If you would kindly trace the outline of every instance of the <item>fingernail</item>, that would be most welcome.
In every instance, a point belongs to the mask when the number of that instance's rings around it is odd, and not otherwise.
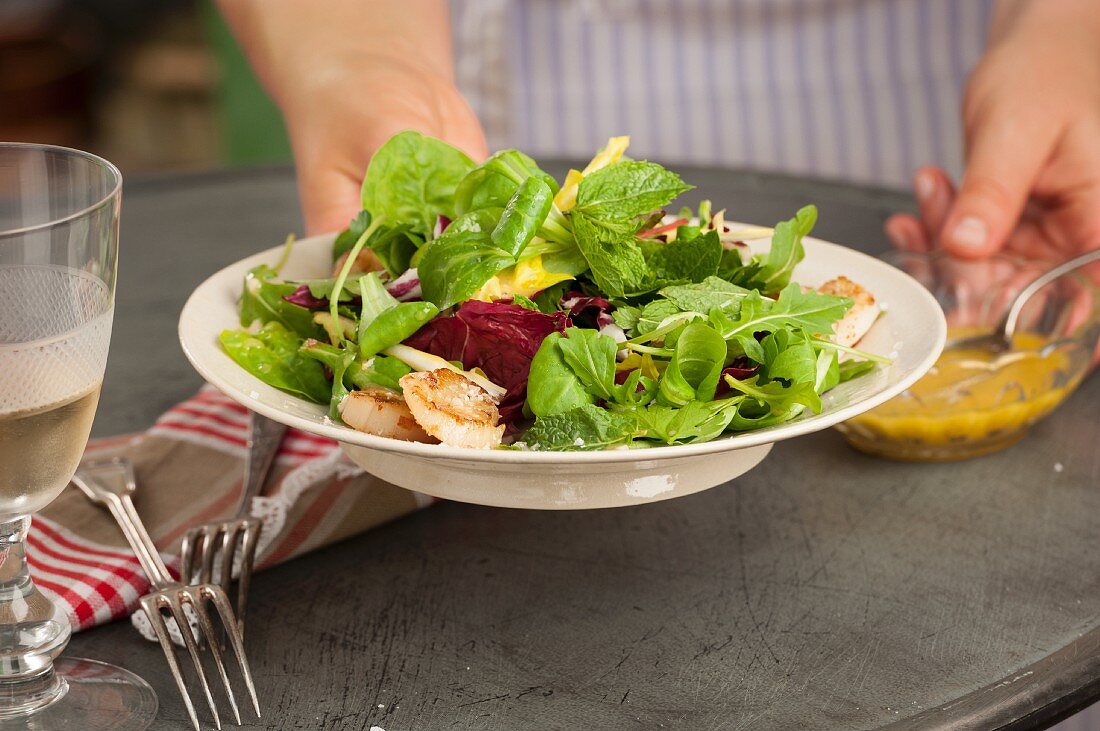
[[[972,215],[961,220],[952,231],[952,241],[960,247],[973,250],[979,250],[985,246],[988,235],[987,225],[982,221]]]
[[[920,173],[915,177],[914,184],[916,194],[919,199],[928,199],[933,195],[935,188],[935,182],[930,174],[924,173]]]

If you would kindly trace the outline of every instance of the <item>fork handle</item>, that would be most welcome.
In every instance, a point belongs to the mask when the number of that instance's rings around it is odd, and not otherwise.
[[[236,517],[240,518],[249,517],[253,499],[260,494],[279,448],[287,430],[287,426],[254,412],[250,412],[250,439],[248,455],[245,466],[244,489]]]
[[[116,493],[106,489],[95,480],[78,472],[72,479],[73,483],[93,501],[106,507],[115,519],[155,589],[162,589],[174,583],[155,546],[144,526],[129,495]]]

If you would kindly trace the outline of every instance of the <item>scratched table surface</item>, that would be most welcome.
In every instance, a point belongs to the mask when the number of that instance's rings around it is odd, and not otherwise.
[[[445,503],[254,577],[249,607],[249,653],[265,715],[248,729],[409,730],[452,729],[1006,729],[1043,728],[1100,697],[1100,378],[1091,378],[1066,406],[1009,452],[953,465],[906,465],[861,456],[830,431],[779,444],[761,466],[736,481],[687,498],[624,509],[553,514]],[[176,344],[176,320],[186,296],[204,277],[251,252],[277,244],[300,227],[292,171],[277,169],[150,178],[125,185],[121,271],[114,341],[95,433],[101,436],[140,429],[201,384]],[[741,220],[770,224],[810,201],[820,206],[819,235],[871,252],[882,249],[881,225],[886,215],[910,202],[889,192],[728,171],[685,170],[685,178]],[[149,679],[161,698],[159,729],[189,728],[160,651],[123,622],[78,635],[67,652],[121,664]]]

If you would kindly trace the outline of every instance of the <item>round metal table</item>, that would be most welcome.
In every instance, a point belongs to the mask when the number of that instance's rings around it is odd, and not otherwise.
[[[543,513],[446,503],[256,576],[249,605],[249,654],[266,715],[253,729],[576,729],[1039,729],[1100,697],[1100,420],[1100,378],[1091,378],[1066,406],[1009,452],[953,465],[904,465],[857,455],[832,431],[780,444],[760,467],[734,482],[688,498],[619,510]],[[216,269],[300,230],[292,171],[273,169],[164,177],[127,183],[123,202],[121,271],[115,336],[95,433],[101,436],[142,429],[201,384],[176,345],[176,318],[188,292]],[[818,235],[872,252],[884,248],[880,226],[888,213],[911,204],[901,194],[724,170],[686,170],[683,177],[699,187],[689,198],[711,197],[739,220],[772,223],[811,201],[822,211]],[[160,650],[122,622],[75,636],[68,652],[121,664],[149,679],[161,696],[161,729],[190,728]]]

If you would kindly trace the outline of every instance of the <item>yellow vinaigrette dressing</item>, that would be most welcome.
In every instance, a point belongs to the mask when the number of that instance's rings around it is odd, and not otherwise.
[[[1073,366],[1075,345],[1068,343],[1055,343],[1033,333],[1016,333],[1011,350],[998,354],[982,348],[947,348],[927,374],[903,394],[874,409],[845,423],[841,428],[850,442],[863,451],[906,460],[951,460],[988,453],[1006,447],[1022,437],[1029,426],[1051,412],[1081,380]],[[974,328],[950,328],[948,342],[985,332]]]

